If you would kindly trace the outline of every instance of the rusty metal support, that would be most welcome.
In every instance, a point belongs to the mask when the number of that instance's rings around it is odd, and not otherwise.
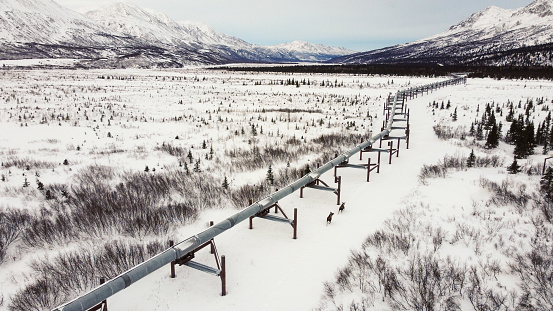
[[[294,212],[293,229],[293,239],[297,239],[297,228],[298,224],[297,219],[298,221],[297,214],[297,208],[294,208]]]
[[[221,273],[220,275],[222,287],[222,296],[226,296],[227,292],[226,285],[226,259],[225,255],[222,255],[221,258]]]
[[[170,266],[171,270],[170,271],[170,276],[171,278],[175,278],[176,277],[175,266],[176,262],[175,261],[171,261]],[[169,242],[169,247],[173,247],[174,246],[174,242],[175,241],[171,240]]]

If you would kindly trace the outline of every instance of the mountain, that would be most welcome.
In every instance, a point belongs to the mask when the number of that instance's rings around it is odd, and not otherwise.
[[[430,37],[413,42],[361,53],[335,58],[332,62],[353,64],[360,63],[368,64],[373,63],[430,63],[453,64],[492,65],[553,65],[551,45],[553,41],[553,0],[537,0],[523,8],[512,10],[504,9],[492,6],[472,15],[467,19],[451,27],[444,32]]]
[[[304,61],[321,62],[332,58],[351,54],[356,52],[348,49],[337,47],[331,47],[320,44],[315,44],[303,41],[293,41],[293,42],[276,45],[267,47],[273,49],[286,51],[290,53],[300,60]]]
[[[136,37],[153,45],[175,46],[180,47],[184,46],[195,47],[214,54],[219,54],[230,61],[283,62],[312,61],[325,61],[335,57],[353,53],[353,51],[341,48],[337,48],[297,41],[291,43],[274,46],[261,46],[248,43],[241,39],[217,32],[207,25],[197,22],[186,21],[182,22],[175,22],[166,15],[155,11],[144,9],[132,4],[124,3],[117,3],[102,8],[102,9],[85,13],[85,15],[102,25],[117,32],[121,32],[126,35]]]
[[[186,65],[221,64],[236,62],[279,62],[324,61],[336,56],[353,53],[347,50],[305,43],[268,47],[251,44],[240,39],[217,32],[207,25],[195,22],[174,22],[166,14],[144,9],[132,4],[116,3],[83,15],[63,7],[51,0],[0,0],[0,59],[55,58],[67,58],[82,59],[78,66],[91,67],[180,67]]]

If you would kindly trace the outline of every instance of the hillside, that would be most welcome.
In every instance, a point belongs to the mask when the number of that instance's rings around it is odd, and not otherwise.
[[[439,34],[413,42],[362,53],[358,53],[334,59],[331,62],[350,64],[392,63],[427,63],[456,65],[460,64],[475,65],[552,66],[553,62],[553,55],[551,47],[553,40],[553,0],[536,0],[527,6],[516,10],[508,10],[492,6],[473,15]]]

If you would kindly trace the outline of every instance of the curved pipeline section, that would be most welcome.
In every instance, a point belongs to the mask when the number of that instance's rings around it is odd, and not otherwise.
[[[83,295],[52,310],[53,311],[84,311],[92,308],[116,293],[128,287],[145,276],[193,251],[200,246],[239,223],[253,216],[294,192],[316,180],[323,174],[344,162],[363,149],[372,147],[372,144],[380,139],[388,136],[391,132],[397,104],[402,103],[406,94],[410,94],[422,91],[460,83],[466,81],[466,75],[453,75],[454,78],[444,81],[425,85],[397,92],[393,100],[393,106],[390,110],[387,126],[384,130],[366,141],[345,152],[322,166],[278,191],[243,209],[237,213],[201,232],[180,242],[146,261],[134,267]]]

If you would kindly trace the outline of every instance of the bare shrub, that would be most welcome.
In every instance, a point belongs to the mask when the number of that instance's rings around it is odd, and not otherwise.
[[[16,157],[13,156],[8,158],[6,161],[2,161],[5,168],[16,167],[20,169],[26,170],[35,169],[50,169],[54,168],[58,166],[57,163],[38,160],[33,159],[28,157],[24,158]]]
[[[525,254],[517,255],[514,263],[510,265],[511,270],[518,275],[521,280],[520,284],[523,294],[519,303],[519,308],[527,310],[552,310],[553,308],[553,276],[553,259],[551,255],[553,252],[553,246],[541,243],[536,239],[532,245],[532,250]]]
[[[449,169],[462,170],[467,169],[467,159],[469,158],[461,155],[445,155],[443,159],[438,162],[438,164],[427,165],[423,165],[419,174],[419,179],[423,184],[427,178],[445,178]],[[474,167],[502,167],[504,163],[504,159],[498,156],[494,155],[495,156],[480,156],[474,158]]]
[[[481,177],[480,180],[480,187],[487,189],[493,193],[493,196],[490,200],[491,203],[497,206],[503,206],[511,204],[515,206],[517,210],[521,211],[526,209],[528,204],[531,197],[526,191],[526,184],[516,184],[510,179],[505,179],[499,184],[488,179]],[[512,188],[515,192],[511,191]]]
[[[99,251],[95,252],[89,248],[82,248],[78,250],[60,254],[56,258],[36,261],[31,265],[37,276],[35,282],[29,285],[11,297],[10,310],[18,311],[29,310],[49,310],[60,304],[73,298],[97,286],[100,277],[112,278],[154,256],[167,248],[167,241],[157,241],[142,243],[114,241],[107,243],[101,247]]]
[[[0,263],[2,263],[7,253],[8,247],[20,237],[22,232],[28,224],[31,218],[27,212],[19,210],[12,209],[8,210],[0,210]]]
[[[433,126],[434,133],[436,134],[438,138],[442,140],[457,139],[465,140],[468,134],[466,131],[466,127],[462,126],[455,128],[451,126],[443,125],[444,124],[440,124]]]
[[[461,310],[457,302],[455,295],[451,295],[446,291],[447,285],[451,285],[456,283],[446,281],[447,274],[443,270],[438,259],[431,255],[417,255],[409,260],[407,269],[400,274],[405,280],[403,287],[401,291],[397,291],[397,295],[391,296],[391,304],[394,309],[399,310],[423,310],[427,311],[436,310],[442,302],[449,306],[450,310]],[[458,290],[454,288],[454,292]]]
[[[179,146],[175,146],[170,143],[165,142],[161,144],[163,145],[157,148],[157,149],[167,153],[172,156],[178,157],[182,157],[186,156],[188,152],[183,148]]]

